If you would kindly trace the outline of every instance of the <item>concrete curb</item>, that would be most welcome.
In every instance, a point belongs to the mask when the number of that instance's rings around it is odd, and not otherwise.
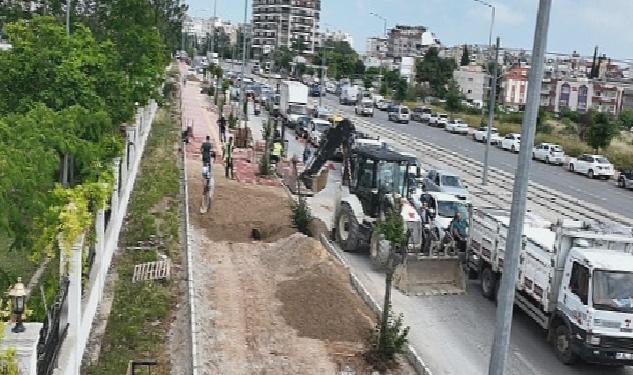
[[[370,309],[379,316],[382,314],[382,309],[375,299],[371,296],[359,279],[354,273],[349,265],[335,245],[322,233],[320,236],[320,241],[325,248],[347,269],[350,275],[350,283],[354,289]],[[417,375],[434,375],[429,368],[411,345],[407,343],[404,355],[416,371]]]
[[[192,249],[191,248],[192,239],[190,230],[189,203],[186,148],[186,145],[182,144],[182,161],[183,165],[182,172],[183,173],[182,182],[184,185],[184,208],[185,242],[185,249],[187,261],[187,289],[190,311],[191,357],[191,375],[198,375],[199,371],[197,331],[196,326],[196,322],[195,297],[193,281],[194,280],[193,271]]]

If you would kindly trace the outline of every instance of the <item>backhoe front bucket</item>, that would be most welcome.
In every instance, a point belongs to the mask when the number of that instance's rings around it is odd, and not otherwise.
[[[466,278],[460,262],[459,258],[455,256],[428,256],[419,258],[415,255],[410,254],[405,261],[396,267],[394,275],[394,284],[399,290],[408,295],[442,295],[465,294]]]

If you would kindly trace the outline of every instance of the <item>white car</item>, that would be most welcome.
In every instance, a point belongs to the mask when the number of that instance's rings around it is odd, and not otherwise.
[[[309,140],[313,145],[318,147],[323,139],[325,133],[329,130],[331,126],[330,122],[319,118],[316,118],[311,120],[309,128]]]
[[[607,158],[601,155],[582,154],[576,158],[572,158],[569,163],[569,171],[585,174],[589,178],[594,178],[598,177],[602,178],[609,179],[614,175],[614,168]]]
[[[487,143],[487,126],[480,126],[472,135],[473,139],[478,142],[482,142]],[[502,138],[499,134],[497,128],[491,126],[491,136],[490,143],[493,145],[500,143]]]
[[[546,143],[541,143],[533,148],[532,158],[535,160],[539,160],[544,162],[548,164],[555,164],[562,165],[564,161],[565,155],[563,148],[556,144]]]
[[[436,113],[431,113],[428,118],[428,125],[434,126],[436,123],[438,119],[438,114]]]
[[[469,128],[468,124],[467,124],[460,119],[454,119],[448,121],[445,128],[446,131],[451,133],[464,135],[468,134]]]
[[[435,126],[445,128],[448,122],[448,116],[449,115],[440,113],[437,118],[435,125]]]
[[[357,115],[373,117],[374,113],[374,109],[373,102],[369,99],[363,99],[363,100],[357,103],[355,109],[355,114]]]
[[[388,117],[389,120],[395,122],[408,124],[410,119],[409,116],[409,111],[408,107],[400,105],[399,105],[395,107],[394,106],[393,111],[389,112]]]
[[[518,153],[520,149],[520,143],[521,135],[516,133],[510,133],[512,134],[507,134],[501,141],[500,145],[502,149],[511,151],[515,153]]]

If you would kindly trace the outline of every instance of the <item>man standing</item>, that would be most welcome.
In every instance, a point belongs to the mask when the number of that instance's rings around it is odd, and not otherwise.
[[[226,120],[223,113],[218,121],[218,122],[220,137],[221,142],[226,142]]]
[[[206,165],[210,166],[212,157],[213,158],[215,162],[215,152],[213,151],[213,147],[210,141],[210,136],[207,135],[206,138],[205,142],[203,142],[200,148],[200,151],[202,155],[203,165],[203,166]]]
[[[460,212],[455,212],[454,217],[450,225],[450,232],[453,237],[455,244],[456,249],[460,252],[464,252],[466,251],[468,231],[468,224],[465,220],[461,218]]]
[[[225,144],[223,151],[223,156],[225,164],[225,177],[229,179],[229,171],[231,176],[230,178],[232,179],[234,178],[233,167],[233,161],[232,154],[234,145],[233,144],[233,138],[229,137],[228,143]]]
[[[311,155],[310,145],[306,145],[304,148],[303,155],[303,164],[306,165]]]

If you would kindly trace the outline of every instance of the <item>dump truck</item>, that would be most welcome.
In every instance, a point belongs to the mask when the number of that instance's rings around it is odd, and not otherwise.
[[[279,110],[282,117],[287,124],[296,125],[297,120],[301,117],[307,115],[308,91],[308,87],[302,83],[297,81],[283,81],[280,86],[280,101]]]
[[[418,211],[409,198],[410,188],[409,169],[417,167],[417,161],[409,155],[403,154],[389,148],[385,145],[365,144],[353,145],[353,125],[347,118],[328,131],[314,157],[301,175],[306,185],[310,188],[325,162],[332,159],[338,148],[342,147],[343,163],[343,178],[336,204],[333,233],[337,243],[344,252],[368,252],[372,263],[378,268],[384,268],[387,264],[390,256],[394,256],[390,245],[379,232],[377,223],[384,218],[387,211],[393,209],[397,210],[403,219],[408,236],[405,254],[400,254],[400,260],[394,274],[394,285],[405,293],[412,294],[458,294],[464,292],[464,276],[458,254],[449,255],[446,251],[441,255],[426,253],[422,251],[424,241],[423,224]]]
[[[515,304],[544,329],[560,361],[571,365],[579,359],[589,362],[610,365],[633,365],[633,255],[633,232],[631,228],[607,222],[561,219],[554,224],[528,211],[525,218],[518,276],[516,283]],[[510,210],[491,208],[475,208],[470,218],[470,241],[467,266],[472,276],[478,276],[481,280],[481,292],[486,298],[495,299],[504,267],[505,247],[510,216]]]

